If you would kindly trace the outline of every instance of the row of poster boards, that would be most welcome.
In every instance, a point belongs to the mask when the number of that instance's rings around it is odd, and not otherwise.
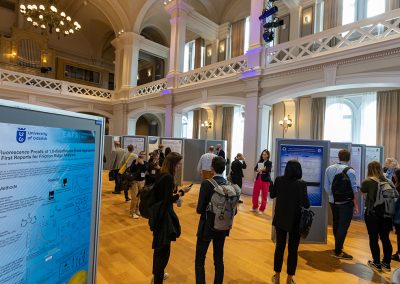
[[[291,139],[276,139],[276,145],[275,162],[276,176],[283,175],[287,162],[293,159],[298,160],[302,166],[303,179],[307,184],[307,189],[311,207],[315,214],[314,222],[306,242],[319,243],[326,243],[327,238],[328,213],[330,210],[328,207],[328,197],[324,189],[325,170],[328,166],[338,162],[338,152],[342,149],[348,149],[351,153],[351,157],[350,166],[355,170],[357,185],[359,188],[366,175],[367,167],[370,162],[376,160],[382,164],[384,160],[384,150],[382,146],[368,146],[360,144],[344,143],[331,143],[330,141]],[[362,196],[359,193],[359,214],[354,218],[362,218],[364,205]]]

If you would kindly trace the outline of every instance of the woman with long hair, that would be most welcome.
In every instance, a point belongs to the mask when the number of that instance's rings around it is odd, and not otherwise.
[[[257,174],[255,182],[254,181],[252,200],[252,207],[251,211],[256,212],[259,214],[263,214],[266,207],[269,188],[271,183],[271,177],[270,175],[272,167],[272,162],[268,159],[270,159],[270,153],[266,148],[261,154],[259,160],[254,169]],[[259,205],[259,200],[260,190],[262,197],[261,205]]]
[[[190,188],[189,187],[181,189],[175,194],[176,185],[175,176],[182,166],[182,155],[172,151],[164,160],[159,176],[157,178],[153,189],[154,193],[154,203],[151,210],[153,212],[149,220],[151,228],[153,232],[153,241],[152,248],[154,249],[153,262],[153,283],[158,284],[162,283],[169,276],[164,271],[168,263],[170,254],[171,241],[175,241],[180,235],[180,226],[178,217],[173,209],[173,203],[178,201]]]
[[[366,195],[366,208],[364,217],[369,237],[370,248],[373,259],[368,261],[368,265],[374,270],[380,272],[383,270],[387,271],[391,271],[390,262],[391,262],[392,246],[389,238],[389,234],[392,229],[392,218],[379,213],[377,209],[374,205],[376,200],[379,187],[382,182],[388,182],[393,185],[384,175],[380,162],[374,161],[368,164],[368,169],[367,178],[362,183],[360,191]],[[380,259],[380,249],[378,241],[380,238],[383,248],[383,260]]]
[[[294,284],[293,278],[295,274],[297,265],[298,251],[300,240],[299,224],[301,215],[301,207],[308,208],[310,207],[307,191],[307,187],[306,182],[302,180],[302,171],[301,164],[296,160],[289,160],[286,165],[284,175],[276,178],[274,186],[271,188],[270,195],[271,198],[276,198],[275,205],[275,210],[272,224],[275,228],[276,234],[276,244],[274,256],[274,268],[275,274],[272,278],[272,283],[276,284],[280,283],[280,275],[282,267],[284,253],[286,246],[287,235],[289,235],[288,246],[287,271],[287,284]]]

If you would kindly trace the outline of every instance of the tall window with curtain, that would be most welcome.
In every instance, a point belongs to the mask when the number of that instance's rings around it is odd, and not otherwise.
[[[243,149],[244,127],[244,110],[242,106],[235,106],[233,109],[233,120],[232,137],[234,137],[236,143],[232,143],[231,151],[231,155],[230,156],[232,162],[237,153],[243,153]]]
[[[246,20],[242,18],[242,20],[236,22],[232,24],[231,29],[231,56],[232,58],[243,55],[244,53],[245,33],[245,24]]]
[[[195,42],[194,40],[185,44],[184,57],[184,70],[182,71],[186,72],[194,69],[195,63]]]
[[[347,142],[360,143],[368,145],[376,145],[377,102],[377,98],[376,93],[363,93],[365,94],[352,95],[337,97],[328,97],[326,100],[326,105],[324,131],[324,139],[334,142]]]

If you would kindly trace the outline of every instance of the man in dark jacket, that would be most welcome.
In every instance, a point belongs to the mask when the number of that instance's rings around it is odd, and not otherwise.
[[[229,234],[229,230],[223,231],[216,231],[207,224],[206,215],[206,209],[214,192],[214,187],[209,180],[204,180],[201,185],[197,209],[197,213],[201,215],[198,228],[197,237],[196,251],[195,264],[196,284],[205,284],[205,270],[204,268],[206,255],[210,242],[213,241],[215,275],[214,284],[223,284],[224,269],[223,256],[223,251],[225,239]],[[221,157],[215,157],[212,161],[212,170],[214,173],[213,179],[219,184],[225,184],[226,180],[223,176],[223,172],[225,169],[226,160]]]
[[[247,168],[243,154],[239,153],[238,153],[231,165],[231,169],[230,173],[231,181],[233,184],[237,184],[242,190],[242,180],[244,176],[243,172],[244,171],[242,170]],[[239,199],[239,203],[243,203],[243,201]]]

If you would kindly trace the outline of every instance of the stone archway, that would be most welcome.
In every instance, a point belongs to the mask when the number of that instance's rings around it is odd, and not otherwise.
[[[149,113],[147,113],[142,115],[137,119],[136,124],[136,128],[135,135],[152,136],[161,136],[161,129],[162,125],[160,120],[159,119],[156,115]]]

